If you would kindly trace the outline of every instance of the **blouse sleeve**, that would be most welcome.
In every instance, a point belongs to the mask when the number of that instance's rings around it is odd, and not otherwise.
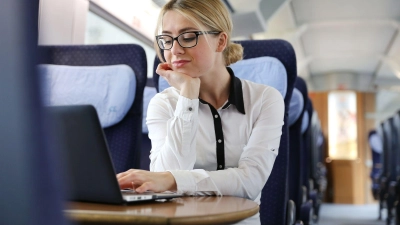
[[[271,173],[278,152],[282,130],[284,114],[284,102],[280,93],[275,88],[268,88],[263,93],[262,103],[259,115],[255,122],[250,138],[241,155],[237,168],[230,168],[225,170],[211,171],[206,171],[201,169],[191,170],[170,170],[175,178],[177,184],[178,192],[191,195],[198,194],[211,194],[239,196],[254,200],[258,197],[260,193]]]
[[[196,138],[198,119],[198,114],[199,100],[195,99],[191,100],[182,96],[170,96],[168,94],[158,94],[150,101],[147,114],[147,123],[149,131],[149,136],[152,143],[152,148],[150,156],[151,160],[150,169],[152,171],[181,170],[192,170],[196,160]],[[176,104],[175,110],[173,109]]]

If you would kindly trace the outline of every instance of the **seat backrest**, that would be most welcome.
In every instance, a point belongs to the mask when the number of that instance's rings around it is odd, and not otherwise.
[[[118,44],[116,45],[85,45],[63,46],[40,46],[39,49],[45,53],[46,57],[39,62],[41,64],[67,65],[72,66],[92,66],[127,65],[134,73],[136,81],[136,89],[134,92],[134,99],[132,104],[123,118],[116,124],[104,129],[114,166],[117,173],[133,168],[140,168],[140,154],[142,134],[142,121],[143,93],[147,78],[147,64],[145,51],[140,45],[132,44]]]
[[[288,117],[290,100],[292,95],[295,80],[297,76],[296,61],[295,53],[291,44],[284,40],[248,40],[244,41],[238,41],[244,48],[244,59],[258,58],[263,57],[270,57],[274,58],[282,64],[286,71],[286,77],[277,78],[276,82],[278,83],[283,80],[287,80],[279,86],[283,88],[277,88],[284,97],[285,107],[284,124],[282,128],[282,134],[280,142],[279,153],[276,159],[270,176],[262,191],[260,210],[260,218],[262,224],[285,224],[286,220],[286,211],[288,199],[288,168],[289,144]],[[158,74],[154,73],[153,80],[158,91],[162,91],[168,84],[162,82]],[[254,77],[250,79],[255,79],[255,82],[260,82],[266,77]],[[156,57],[154,65],[154,69],[158,65],[159,61]]]
[[[398,111],[394,117],[394,127],[396,130],[397,137],[394,137],[394,138],[396,141],[395,145],[396,155],[396,173],[399,178],[400,176],[400,140],[400,110],[399,113]]]
[[[296,116],[294,112],[298,111],[298,116],[294,118],[292,124],[289,123],[289,138],[290,142],[289,149],[290,147],[289,162],[289,195],[290,199],[294,201],[296,205],[296,215],[299,219],[300,214],[302,199],[302,193],[301,189],[302,183],[302,170],[304,170],[304,165],[302,165],[302,157],[304,157],[304,151],[302,135],[301,129],[304,112],[306,108],[307,104],[308,92],[307,87],[305,81],[300,77],[296,77],[295,87],[292,96],[290,109],[289,116],[292,115]],[[292,104],[295,101],[302,102],[296,105]]]
[[[309,180],[311,177],[311,149],[312,141],[311,134],[312,136],[311,119],[314,111],[313,106],[313,105],[309,97],[307,99],[306,107],[303,118],[302,123],[302,130],[303,146],[304,148],[302,160],[302,165],[304,165],[304,170],[302,170],[302,185],[306,187],[309,192],[310,189]]]
[[[390,176],[391,175],[390,172],[392,162],[391,157],[392,159],[392,150],[391,152],[392,147],[391,142],[392,136],[390,124],[389,119],[388,119],[383,122],[382,132],[383,134],[383,154],[384,158],[383,165],[383,171],[382,175],[384,175],[388,180]]]
[[[25,224],[36,225],[67,224],[62,211],[65,205],[62,200],[64,183],[59,174],[59,157],[55,153],[53,146],[49,145],[51,134],[47,128],[47,121],[44,115],[44,111],[40,101],[40,95],[39,80],[35,68],[36,61],[39,56],[37,51],[38,35],[38,23],[39,1],[23,0],[1,0],[0,5],[0,28],[3,32],[0,43],[0,65],[1,69],[0,82],[0,103],[3,107],[0,112],[0,147],[0,166],[1,170],[0,183],[1,202],[0,209],[1,224]]]
[[[390,173],[390,181],[396,181],[397,179],[398,174],[397,173],[397,168],[399,163],[397,160],[397,155],[399,151],[397,148],[398,146],[398,142],[399,140],[397,139],[398,135],[397,132],[397,128],[395,124],[395,119],[397,116],[397,114],[396,114],[388,120],[389,127],[391,135],[391,137],[389,145],[391,146],[390,149],[390,169],[389,167]]]
[[[150,157],[149,159],[151,148],[151,141],[148,136],[148,128],[146,123],[147,111],[150,100],[154,97],[157,92],[157,91],[153,84],[152,78],[150,83],[148,79],[148,81],[144,90],[143,105],[143,110],[142,131],[142,138],[141,159],[141,164],[140,168],[144,170],[149,170],[150,168]]]
[[[372,160],[373,166],[372,164],[372,169],[370,175],[372,179],[378,176],[380,176],[379,175],[381,171],[381,161],[382,145],[382,141],[376,130],[371,130],[368,135],[368,142],[371,150]]]
[[[319,146],[321,130],[320,120],[317,111],[314,110],[312,115],[311,118],[311,124],[310,129],[311,127],[311,149],[310,147],[311,153],[310,163],[311,167],[310,176],[313,181],[315,186],[317,185],[318,175],[318,164],[321,163],[322,158],[322,154],[320,146]]]

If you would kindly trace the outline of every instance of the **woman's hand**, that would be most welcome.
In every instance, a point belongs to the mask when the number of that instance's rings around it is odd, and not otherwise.
[[[194,78],[186,74],[180,73],[172,70],[172,69],[168,63],[160,63],[156,69],[156,73],[165,78],[170,85],[170,86],[174,87],[179,90],[180,90],[180,95],[190,99],[197,99],[199,95],[200,85],[200,79],[198,78]]]
[[[138,193],[142,193],[146,191],[162,192],[167,191],[176,191],[177,189],[175,180],[173,176],[170,172],[153,172],[142,170],[131,169],[127,171],[117,174],[117,179],[121,189],[132,188]]]

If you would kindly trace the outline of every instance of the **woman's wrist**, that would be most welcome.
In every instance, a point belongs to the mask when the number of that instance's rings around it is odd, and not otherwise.
[[[161,172],[164,174],[162,174],[165,179],[166,179],[167,190],[169,191],[176,192],[177,190],[177,185],[174,177],[171,172],[167,171],[165,172]]]
[[[200,87],[200,79],[198,78],[191,78],[186,82],[182,86],[180,90],[180,95],[190,99],[197,99],[199,95]]]

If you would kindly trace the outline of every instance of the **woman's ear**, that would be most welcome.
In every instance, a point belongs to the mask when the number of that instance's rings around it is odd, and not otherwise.
[[[221,32],[219,35],[217,50],[215,51],[219,52],[223,52],[227,45],[228,37],[226,33],[225,32]]]

